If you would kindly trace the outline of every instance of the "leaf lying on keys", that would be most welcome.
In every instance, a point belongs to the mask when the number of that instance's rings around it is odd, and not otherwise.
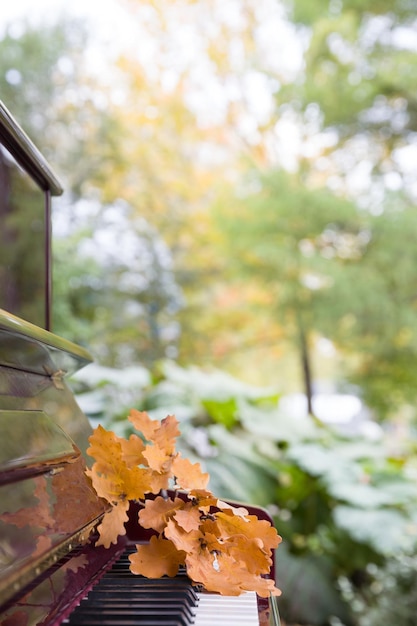
[[[250,589],[261,596],[280,595],[272,579],[266,577],[272,565],[272,551],[281,543],[281,538],[269,522],[248,514],[246,508],[233,506],[218,499],[207,488],[210,476],[202,471],[200,465],[181,457],[175,449],[176,438],[179,434],[177,418],[169,414],[162,422],[151,419],[147,413],[132,409],[128,418],[138,432],[126,440],[99,426],[90,438],[90,446],[86,452],[96,460],[90,470],[86,470],[98,495],[108,501],[111,506],[98,527],[99,538],[96,544],[109,547],[111,543],[116,543],[119,535],[124,535],[130,499],[140,501],[142,505],[138,520],[142,527],[156,531],[147,544],[137,546],[137,552],[130,556],[131,572],[149,577],[176,576],[179,565],[185,565],[188,574],[195,583],[202,584],[207,590],[227,595],[237,595]],[[175,493],[173,499],[165,494],[168,487]]]

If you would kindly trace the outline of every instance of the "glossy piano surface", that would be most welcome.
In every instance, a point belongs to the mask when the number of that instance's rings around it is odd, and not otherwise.
[[[98,499],[85,473],[87,458],[85,452],[92,427],[78,406],[65,380],[66,373],[74,371],[90,361],[88,353],[68,342],[0,310],[0,588],[0,603],[6,602],[36,577],[40,575],[76,545],[87,541],[91,530],[106,508],[105,503]]]

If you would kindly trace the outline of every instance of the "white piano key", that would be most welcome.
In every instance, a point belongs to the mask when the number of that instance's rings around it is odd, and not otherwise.
[[[214,594],[204,593],[198,594],[199,601],[195,611],[195,618],[193,626],[234,626],[259,626],[259,621],[256,592],[247,592],[239,596],[223,596]]]

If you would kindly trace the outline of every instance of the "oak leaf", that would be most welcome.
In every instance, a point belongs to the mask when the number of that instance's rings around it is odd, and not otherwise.
[[[151,490],[150,483],[150,469],[141,467],[129,467],[123,458],[123,449],[120,440],[115,434],[99,425],[89,439],[90,445],[86,453],[94,457],[95,462],[91,469],[86,469],[86,474],[91,478],[94,488],[99,496],[105,498],[110,504],[131,499],[140,499]]]
[[[209,481],[209,474],[202,472],[201,467],[199,463],[192,464],[188,459],[181,457],[179,453],[174,459],[171,468],[172,472],[175,476],[177,486],[185,490],[198,489],[205,489]]]
[[[278,546],[282,539],[278,534],[275,528],[266,520],[259,520],[255,515],[249,515],[244,518],[228,514],[228,512],[220,512],[216,514],[217,522],[222,536],[229,537],[236,534],[242,534],[251,539],[259,538],[262,542],[263,548],[267,553]]]
[[[248,515],[249,514],[247,509],[243,507],[240,507],[234,506],[219,499],[216,505],[219,509],[226,510],[237,516],[244,517]]]
[[[126,534],[126,529],[124,525],[128,518],[127,511],[129,507],[129,503],[127,502],[120,502],[105,513],[101,523],[97,529],[100,535],[96,543],[97,546],[102,545],[106,548],[109,548],[112,543],[116,544],[119,536]]]
[[[170,483],[170,472],[163,472],[161,473],[156,471],[150,470],[149,477],[149,486],[150,486],[149,490],[151,493],[156,494],[163,490],[168,490]]]
[[[189,506],[185,506],[180,510],[176,511],[173,517],[178,525],[186,532],[199,529],[201,522],[201,515],[200,510],[190,504],[189,502]]]
[[[167,455],[174,455],[176,439],[180,434],[177,419],[172,415],[168,415],[167,417],[161,420],[159,428],[153,433],[153,442],[165,451]]]
[[[172,459],[170,455],[166,453],[166,451],[157,444],[147,445],[144,450],[143,455],[147,462],[150,468],[158,472],[162,473],[166,473],[171,468]]]
[[[188,495],[198,508],[202,511],[208,512],[212,507],[216,507],[218,502],[218,498],[214,496],[211,492],[204,489],[191,489]]]
[[[145,460],[143,456],[143,452],[145,448],[145,444],[139,436],[132,434],[128,440],[120,439],[121,449],[122,447],[122,457],[126,464],[129,468],[140,465],[145,464]]]
[[[160,426],[160,422],[157,420],[152,420],[146,412],[142,412],[135,409],[131,409],[128,418],[129,420],[138,431],[141,432],[146,440],[152,440],[155,432]]]
[[[186,531],[175,522],[176,521],[172,519],[168,521],[165,529],[164,534],[168,539],[170,539],[177,549],[185,552],[188,554],[193,554],[198,557],[201,549],[201,541],[203,537],[202,533],[198,530]]]
[[[147,528],[152,528],[160,533],[164,530],[168,521],[180,508],[184,506],[184,501],[177,497],[174,500],[170,499],[166,499],[161,496],[157,496],[154,500],[147,500],[143,508],[139,512],[139,521],[142,527]]]
[[[90,445],[86,452],[95,459],[95,466],[96,472],[104,474],[111,473],[118,464],[119,464],[122,457],[122,448],[119,438],[111,431],[107,431],[100,424],[89,438]]]
[[[159,578],[165,575],[173,577],[178,573],[179,565],[184,564],[185,553],[177,550],[172,542],[159,536],[152,536],[148,544],[141,545],[137,545],[137,552],[130,555],[128,559],[132,562],[130,568],[133,574],[139,574],[151,578]]]

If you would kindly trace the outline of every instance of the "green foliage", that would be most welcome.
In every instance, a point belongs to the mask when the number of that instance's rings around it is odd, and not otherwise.
[[[94,393],[97,408],[89,414],[125,437],[129,432],[129,423],[122,417],[132,405],[156,417],[173,412],[180,421],[181,437],[179,447],[189,458],[200,461],[211,477],[211,487],[220,497],[255,503],[267,507],[274,514],[277,528],[285,541],[277,556],[278,582],[284,592],[280,608],[285,621],[324,626],[337,618],[345,624],[356,624],[357,615],[344,590],[349,587],[352,594],[368,597],[372,592],[368,571],[371,566],[383,572],[396,559],[413,552],[416,546],[417,494],[415,486],[412,456],[407,456],[407,448],[398,441],[398,455],[393,455],[389,437],[374,441],[352,436],[347,438],[308,416],[290,419],[281,409],[279,402],[271,402],[272,390],[251,387],[219,371],[205,372],[195,368],[182,369],[172,363],[166,363],[160,370],[156,379],[132,374],[125,376],[116,370],[104,370],[103,385],[96,389],[101,370],[92,366],[77,374],[75,383],[85,391],[79,394],[80,405]],[[114,416],[109,406],[116,407],[115,398],[120,403]],[[84,394],[94,384],[96,390]],[[398,626],[408,626],[405,621]]]
[[[366,568],[367,584],[358,590],[347,578],[341,578],[340,585],[342,595],[352,608],[357,626],[378,626],[385,623],[397,624],[403,626],[413,626],[417,609],[417,559],[415,553],[410,554],[406,553],[394,556],[383,568],[371,565]]]
[[[174,317],[181,305],[182,297],[174,276],[171,256],[167,247],[153,228],[143,219],[135,220],[131,217],[132,209],[124,204],[104,207],[94,205],[73,232],[69,231],[65,237],[56,237],[54,251],[54,275],[55,289],[54,330],[59,334],[71,336],[72,340],[86,345],[100,357],[100,363],[114,365],[137,360],[138,354],[147,366],[166,356],[170,349],[175,350],[178,334]]]

